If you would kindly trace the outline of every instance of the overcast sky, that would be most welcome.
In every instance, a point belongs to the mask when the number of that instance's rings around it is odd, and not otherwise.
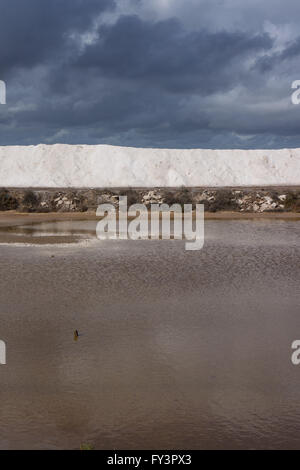
[[[0,13],[0,80],[5,80],[7,87],[7,105],[0,105],[0,145],[22,145],[44,143],[96,144],[101,143],[141,147],[198,148],[267,148],[300,147],[300,107],[291,103],[291,83],[300,78],[300,0],[174,0],[1,0]]]

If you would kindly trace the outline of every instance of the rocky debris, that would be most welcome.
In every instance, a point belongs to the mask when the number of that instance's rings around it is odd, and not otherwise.
[[[204,205],[206,211],[215,212],[222,210],[230,211],[237,210],[237,204],[236,197],[233,191],[229,190],[204,190],[203,192],[199,192],[194,198],[193,203],[205,204]]]
[[[107,204],[105,203],[111,204],[115,207],[118,207],[119,202],[119,198],[117,195],[110,192],[106,192],[98,196],[98,205],[103,204]]]
[[[84,198],[75,191],[73,192],[67,192],[69,193],[60,192],[54,195],[53,199],[50,202],[50,206],[52,210],[59,212],[83,212],[88,210],[88,206],[85,203]]]
[[[193,202],[198,203],[203,203],[206,210],[214,212],[222,210],[245,212],[255,212],[278,211],[285,210],[285,203],[287,196],[286,194],[281,194],[273,191],[241,190],[236,190],[205,190],[196,194]]]
[[[161,204],[164,202],[164,198],[163,197],[159,191],[152,190],[145,193],[143,194],[141,202],[147,206],[148,206],[151,204]]]
[[[206,201],[209,203],[215,202],[216,196],[217,191],[205,190],[203,192],[199,192],[194,198],[194,202],[197,203],[203,203]]]
[[[59,190],[47,189],[0,189],[0,210],[17,210],[25,212],[82,212],[88,210],[95,211],[99,204],[109,203],[118,208],[119,196],[127,196],[128,207],[135,203],[143,203],[148,207],[152,204],[181,204],[179,205],[201,203],[205,205],[205,210],[210,212],[223,211],[252,212],[274,212],[287,211],[300,212],[300,190],[291,188],[286,190],[274,189],[214,189],[186,188],[177,189],[165,189],[159,188],[147,189],[128,189],[122,188],[114,190],[102,189],[63,189]]]
[[[254,192],[246,193],[239,191],[236,195],[236,201],[239,211],[244,212],[257,212],[276,211],[280,211],[284,210],[284,201],[286,197],[286,194],[279,195],[276,193],[272,194],[271,192],[266,194],[258,192]]]

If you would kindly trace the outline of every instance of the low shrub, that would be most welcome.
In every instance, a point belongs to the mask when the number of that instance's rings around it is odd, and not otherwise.
[[[218,190],[216,193],[214,200],[209,204],[208,209],[210,212],[225,211],[233,211],[237,209],[238,205],[234,197],[233,196],[231,191],[222,190]]]
[[[288,193],[284,203],[285,209],[285,210],[289,211],[300,212],[300,193],[298,192],[296,193]]]
[[[18,208],[18,202],[16,198],[12,195],[11,195],[9,191],[5,189],[1,189],[0,192],[0,211],[15,210]]]
[[[184,204],[191,204],[192,202],[192,197],[191,192],[186,188],[184,187],[177,191],[171,191],[167,192],[164,196],[164,203],[165,203],[171,206],[173,204],[177,204],[181,205],[182,209],[184,206]]]
[[[127,196],[127,206],[129,207],[134,204],[140,203],[141,201],[141,197],[138,191],[131,189],[126,190],[122,191],[121,195],[123,196]]]
[[[21,205],[23,211],[26,212],[35,212],[38,210],[39,204],[39,199],[37,195],[31,190],[27,190],[24,194]]]

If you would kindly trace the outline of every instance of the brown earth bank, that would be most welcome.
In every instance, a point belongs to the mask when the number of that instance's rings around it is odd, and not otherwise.
[[[13,210],[23,213],[79,213],[94,212],[99,204],[110,203],[118,207],[119,195],[128,197],[128,206],[138,202],[149,206],[154,203],[159,204],[165,203],[170,205],[176,203],[181,205],[188,204],[204,204],[206,212],[212,213],[227,212],[244,214],[242,213],[300,213],[300,187],[286,187],[218,188],[183,188],[129,188],[100,189],[73,189],[60,188],[56,189],[0,188],[0,211],[9,211]]]
[[[12,210],[10,211],[0,211],[0,228],[18,227],[27,224],[38,224],[44,222],[73,221],[98,221],[101,217],[97,217],[95,211],[87,211],[83,213],[77,212],[73,212],[69,213],[63,212],[35,213],[24,213]],[[255,213],[245,212],[223,211],[219,211],[215,213],[209,212],[205,212],[205,219],[210,220],[260,220],[258,219],[267,220],[300,220],[300,213],[290,212],[273,212]],[[128,217],[128,220],[130,220],[135,217]],[[171,212],[171,219],[173,219],[173,215]]]

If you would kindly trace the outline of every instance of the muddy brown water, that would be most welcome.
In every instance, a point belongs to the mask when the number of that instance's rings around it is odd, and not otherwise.
[[[81,443],[91,443],[97,448],[154,449],[300,448],[300,368],[291,364],[291,342],[300,338],[300,222],[271,220],[245,221],[206,221],[206,236],[204,250],[187,252],[182,241],[94,241],[94,222],[61,222],[19,228],[16,235],[29,241],[36,237],[64,236],[80,240],[91,238],[87,243],[29,246],[21,245],[1,245],[0,307],[0,337],[7,345],[7,366],[0,365],[0,449],[46,449],[79,448]],[[74,341],[73,332],[77,328],[80,334],[78,341]]]

